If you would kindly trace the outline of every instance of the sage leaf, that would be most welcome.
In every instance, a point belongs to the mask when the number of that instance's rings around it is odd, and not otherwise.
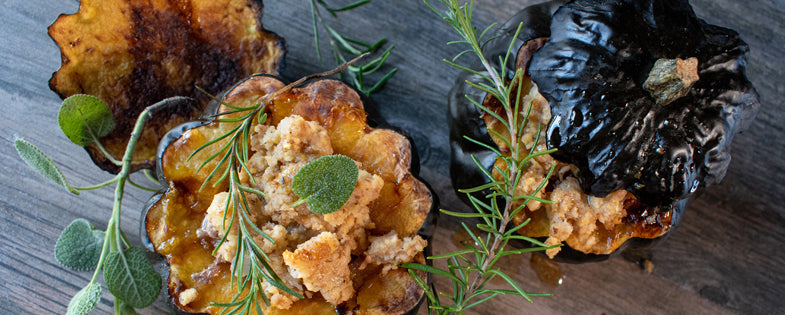
[[[112,252],[107,255],[104,265],[104,278],[109,290],[115,297],[120,299],[133,308],[143,308],[152,304],[158,296],[162,286],[162,278],[153,268],[147,259],[142,248],[138,247],[131,247],[125,250]]]
[[[321,157],[307,164],[299,170],[292,180],[292,191],[301,199],[292,206],[307,202],[309,208],[313,213],[324,214],[331,213],[341,208],[351,195],[358,181],[359,170],[356,164],[351,158],[341,155],[330,155]]]
[[[138,315],[138,314],[134,308],[123,301],[118,299],[115,299],[115,311],[116,315]]]
[[[70,301],[67,308],[67,315],[83,315],[88,313],[95,308],[95,307],[100,300],[102,293],[102,289],[100,283],[92,282],[79,291]]]
[[[84,94],[77,94],[66,98],[62,103],[58,115],[58,123],[61,129],[68,139],[74,143],[81,146],[86,146],[98,140],[97,138],[103,137],[114,129],[114,121],[112,111],[103,101],[96,97]]]
[[[14,142],[17,152],[20,156],[29,166],[35,170],[45,178],[52,181],[65,188],[70,192],[78,195],[79,192],[68,184],[66,178],[51,158],[50,158],[34,145],[31,143],[18,137]]]
[[[67,226],[61,234],[56,243],[55,248],[55,257],[58,262],[65,267],[80,271],[91,270],[95,269],[99,261],[105,237],[105,232],[95,229],[86,219],[76,219]]]

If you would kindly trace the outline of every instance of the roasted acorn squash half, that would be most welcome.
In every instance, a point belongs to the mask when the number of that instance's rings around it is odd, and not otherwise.
[[[77,13],[61,16],[48,28],[49,35],[60,47],[62,59],[61,68],[53,74],[49,82],[50,88],[63,98],[76,94],[90,94],[104,100],[114,112],[115,129],[108,135],[100,139],[101,144],[116,160],[121,158],[138,115],[148,106],[169,97],[186,96],[198,99],[197,106],[187,105],[172,107],[150,119],[136,147],[133,165],[135,170],[153,167],[157,146],[164,134],[177,125],[198,118],[210,98],[197,90],[197,86],[213,94],[219,93],[243,78],[256,73],[278,74],[286,49],[283,39],[264,29],[262,23],[263,5],[261,0],[197,0],[175,1],[82,0]],[[120,168],[107,158],[94,143],[85,148],[98,167],[111,172],[118,172]]]
[[[265,139],[252,146],[251,159],[265,165],[248,163],[259,186],[267,195],[256,203],[261,213],[256,224],[275,238],[282,248],[271,250],[281,255],[282,250],[285,263],[274,252],[268,253],[281,278],[296,278],[291,287],[304,295],[303,300],[282,294],[271,297],[273,306],[263,309],[266,314],[342,314],[349,311],[359,314],[401,314],[416,311],[424,293],[405,269],[394,266],[401,260],[425,263],[423,245],[431,234],[436,197],[425,183],[417,178],[418,162],[410,140],[400,132],[385,128],[379,116],[367,118],[365,102],[356,91],[339,81],[320,79],[288,90],[270,99],[264,97],[284,87],[284,82],[272,76],[255,74],[228,90],[221,98],[222,103],[237,106],[248,106],[263,101],[267,118],[263,124],[255,126],[251,139]],[[207,119],[185,124],[169,132],[160,145],[158,155],[158,173],[167,190],[152,199],[142,219],[146,245],[165,258],[169,266],[168,284],[171,300],[181,311],[216,314],[224,309],[210,304],[230,301],[236,293],[229,283],[231,262],[220,258],[222,246],[214,257],[217,237],[213,232],[224,233],[221,227],[207,228],[214,217],[214,197],[227,189],[226,183],[201,187],[214,162],[197,172],[200,164],[221,146],[211,146],[188,159],[198,147],[230,129],[235,124]],[[347,221],[365,222],[354,226],[352,232],[340,232],[345,224],[307,210],[305,203],[291,209],[290,202],[276,203],[267,188],[291,186],[293,161],[306,160],[325,154],[325,150],[350,157],[359,165],[361,175],[350,201],[333,214],[348,210]],[[343,265],[332,266],[333,259],[325,260],[316,273],[329,269],[340,269],[349,273],[348,296],[327,291],[347,283],[338,281],[314,291],[304,276],[302,282],[288,272],[297,268],[287,260],[296,255],[322,257],[342,252]],[[360,188],[364,178],[373,178],[373,188]],[[321,251],[318,246],[305,250],[305,243],[326,245],[330,250]],[[338,242],[331,240],[320,243],[324,234],[338,235]],[[277,207],[297,215],[287,217]],[[379,255],[397,256],[386,262]],[[379,195],[372,199],[361,196],[375,194]],[[324,233],[314,227],[322,225]]]
[[[528,148],[557,149],[552,155],[535,158],[519,190],[530,191],[543,180],[549,167],[555,163],[556,171],[538,197],[553,200],[552,204],[531,203],[512,222],[519,224],[530,218],[530,223],[518,232],[531,237],[542,237],[548,245],[563,244],[567,246],[547,251],[550,256],[564,261],[579,262],[605,259],[621,248],[640,249],[665,235],[676,226],[690,198],[706,187],[721,180],[730,160],[730,145],[734,135],[748,126],[759,108],[758,95],[744,75],[747,47],[735,31],[708,24],[696,17],[686,0],[649,0],[645,1],[552,1],[525,8],[509,20],[488,51],[491,61],[505,53],[519,23],[524,23],[518,37],[515,64],[507,66],[524,69],[523,113],[531,108],[530,124],[519,141]],[[462,96],[467,94],[496,111],[502,110],[495,100],[472,90],[464,81],[478,79],[465,74],[457,80],[450,96],[451,144],[452,151],[451,176],[455,188],[475,187],[486,181],[475,168],[471,155],[477,156],[490,171],[495,163],[492,153],[464,139],[465,135],[506,150],[504,143],[489,135],[488,129],[503,132],[501,126],[489,115],[482,113]]]

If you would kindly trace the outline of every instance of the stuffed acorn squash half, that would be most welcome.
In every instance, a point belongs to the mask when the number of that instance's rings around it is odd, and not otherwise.
[[[521,115],[529,114],[529,123],[518,141],[521,145],[541,151],[556,148],[554,153],[534,158],[518,189],[529,195],[544,181],[548,183],[536,196],[554,203],[530,202],[513,221],[516,225],[531,220],[519,233],[527,236],[543,238],[548,245],[566,245],[546,251],[550,257],[572,262],[582,262],[607,258],[621,248],[640,248],[651,244],[676,226],[690,198],[704,188],[721,180],[730,162],[730,147],[734,135],[748,126],[759,108],[758,95],[744,75],[748,48],[735,31],[709,24],[697,17],[687,1],[676,0],[580,1],[551,1],[525,8],[508,21],[498,38],[488,46],[489,60],[500,60],[515,39],[516,62],[505,67],[523,70]],[[504,116],[497,101],[473,89],[466,81],[479,81],[476,77],[466,74],[457,80],[449,99],[452,150],[451,177],[455,188],[477,187],[486,179],[475,167],[473,155],[490,171],[497,162],[492,152],[463,137],[467,136],[508,152],[505,143],[495,137],[505,134],[502,124],[467,101],[465,94]],[[553,165],[556,172],[549,179],[546,174]],[[520,23],[518,38],[513,38]]]
[[[144,228],[151,248],[165,257],[169,267],[168,284],[171,300],[179,309],[187,312],[215,314],[243,309],[239,302],[251,297],[249,313],[282,314],[400,314],[415,311],[424,293],[406,270],[395,266],[403,262],[423,262],[428,235],[423,227],[436,203],[434,193],[417,177],[418,163],[410,141],[398,131],[371,127],[360,94],[338,81],[322,79],[292,88],[273,76],[257,75],[246,79],[229,90],[214,105],[222,115],[211,119],[184,124],[168,134],[159,146],[158,171],[167,189],[152,200],[144,218]],[[346,202],[336,211],[326,214],[311,211],[311,202],[299,203],[292,186],[298,172],[311,162],[325,156],[349,157],[357,167],[356,184]],[[220,163],[222,150],[232,137],[221,138],[245,122],[249,124],[246,164],[232,166],[237,172],[228,172]],[[259,106],[264,108],[250,120],[232,120],[238,115],[237,108]],[[244,197],[238,198],[231,193],[234,185],[243,185]],[[240,175],[235,179],[218,181],[223,172]],[[243,203],[243,207],[234,207],[233,202]],[[215,169],[219,176],[209,177]]]

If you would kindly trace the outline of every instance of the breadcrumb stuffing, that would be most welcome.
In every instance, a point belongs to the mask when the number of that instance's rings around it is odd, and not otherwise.
[[[231,216],[225,216],[226,203],[229,193],[223,192],[215,195],[211,204],[208,208],[201,229],[196,233],[200,235],[199,231],[204,231],[200,234],[214,235],[217,240],[225,236],[226,229],[230,224]],[[226,262],[232,261],[235,255],[237,244],[237,229],[234,225],[233,228],[219,248],[215,255],[220,260]]]
[[[614,231],[628,213],[624,207],[624,201],[630,197],[626,190],[615,191],[602,198],[585,195],[576,178],[572,175],[576,170],[574,166],[560,162],[546,154],[533,158],[524,172],[523,178],[516,189],[518,195],[533,195],[554,202],[547,204],[532,200],[528,201],[526,208],[532,212],[545,211],[548,220],[544,233],[547,238],[544,244],[557,245],[566,242],[570,247],[587,253],[606,254],[614,240],[601,237],[601,230]],[[529,150],[536,146],[535,151],[546,151],[546,129],[538,127],[547,125],[551,119],[550,105],[533,85],[521,103],[527,105],[520,111],[524,115],[529,112],[528,122],[519,141]],[[551,188],[541,187],[546,180],[551,166],[555,166],[555,172],[550,180]],[[547,255],[552,258],[560,251],[560,246],[546,251]],[[522,212],[515,221],[518,225],[525,220]],[[486,119],[486,125],[499,124],[493,120]]]
[[[370,238],[370,245],[366,253],[367,257],[367,262],[375,263],[384,266],[382,271],[385,275],[390,269],[396,269],[398,263],[409,262],[419,253],[421,253],[427,244],[427,242],[418,236],[414,237],[410,237],[400,238],[394,230],[383,236],[373,237]]]
[[[314,292],[320,292],[327,301],[333,304],[338,304],[347,300],[355,293],[350,276],[349,263],[351,259],[349,247],[343,246],[336,235],[330,232],[323,232],[317,236],[303,243],[299,244],[294,252],[286,251],[283,254],[284,263],[289,267],[290,274],[296,278],[302,279],[307,289]]]
[[[348,201],[337,211],[324,215],[311,212],[306,204],[290,207],[298,199],[291,190],[291,183],[295,174],[310,161],[334,152],[325,129],[318,124],[295,115],[283,119],[277,126],[256,125],[251,136],[251,148],[253,152],[247,164],[254,181],[247,176],[241,178],[244,184],[252,186],[265,194],[265,198],[251,198],[251,218],[260,229],[270,237],[255,236],[254,240],[270,259],[268,263],[286,286],[307,297],[318,293],[328,302],[336,306],[349,300],[355,295],[355,285],[352,281],[349,264],[356,256],[368,264],[379,264],[386,273],[400,262],[410,261],[426,246],[426,241],[417,235],[403,238],[392,232],[382,236],[374,236],[370,233],[375,227],[370,217],[370,206],[380,195],[384,182],[380,176],[366,172],[358,162],[359,171],[358,182]],[[224,225],[224,209],[228,194],[224,192],[216,195],[207,212],[202,226],[197,232],[198,236],[215,244],[226,234],[232,215],[228,214]],[[271,306],[281,309],[289,309],[297,298],[264,281],[261,286],[270,298]],[[215,254],[216,261],[232,262],[237,249],[237,227],[233,226],[222,245]]]
[[[194,288],[189,288],[189,289],[182,291],[179,295],[179,300],[182,305],[186,305],[194,301],[198,297],[198,293],[196,289]]]
[[[605,246],[602,242],[606,241],[598,236],[597,230],[601,227],[611,230],[618,224],[622,224],[622,220],[626,214],[623,204],[628,192],[624,190],[615,191],[603,198],[588,196],[583,192],[576,178],[568,177],[561,181],[549,197],[555,202],[547,207],[551,226],[551,232],[545,243],[549,245],[559,244],[563,241],[568,241],[571,247],[589,252],[596,246]],[[545,251],[549,256],[554,257],[559,251],[559,247]]]

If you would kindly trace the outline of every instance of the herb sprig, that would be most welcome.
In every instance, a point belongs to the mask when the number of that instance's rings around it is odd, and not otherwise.
[[[212,116],[216,122],[229,124],[230,130],[214,138],[200,146],[189,156],[189,160],[208,148],[215,148],[213,153],[202,161],[196,172],[213,162],[217,162],[203,182],[202,189],[211,182],[214,187],[228,180],[228,195],[223,210],[223,231],[228,231],[238,226],[238,243],[231,267],[231,286],[236,289],[236,294],[229,303],[212,303],[212,305],[224,308],[220,314],[246,314],[251,310],[256,310],[257,314],[261,314],[260,298],[266,305],[270,305],[270,301],[263,289],[264,281],[297,298],[304,298],[301,294],[287,287],[267,262],[271,260],[253,238],[257,235],[274,242],[272,238],[263,231],[251,220],[252,214],[248,194],[264,197],[264,193],[254,188],[255,180],[247,165],[250,157],[250,139],[252,127],[266,122],[267,117],[264,109],[267,102],[311,79],[330,76],[342,72],[355,63],[369,54],[364,53],[332,70],[303,77],[264,97],[254,105],[246,107],[240,107],[229,104],[211,96],[213,100],[221,103],[227,109]],[[215,247],[214,255],[226,240],[229,233],[226,233]],[[241,172],[245,173],[251,185],[244,184],[241,179]],[[337,209],[326,209],[322,212],[331,212]]]
[[[323,0],[310,0],[314,40],[317,57],[321,60],[319,25],[323,28],[329,42],[335,65],[345,64],[349,60],[364,54],[377,54],[387,41],[385,37],[373,43],[368,43],[343,35],[325,21],[322,15],[322,9],[334,17],[339,13],[358,8],[371,2],[371,0],[360,0],[341,7],[332,7]],[[375,83],[369,82],[367,78],[382,68],[395,47],[391,45],[375,58],[362,65],[353,65],[347,68],[346,72],[341,74],[341,79],[347,81],[358,90],[366,95],[376,92],[396,74],[397,67],[386,73]]]
[[[531,195],[521,195],[516,190],[531,159],[541,155],[550,154],[554,150],[542,151],[528,150],[519,144],[519,139],[528,121],[531,105],[521,104],[522,84],[518,84],[524,75],[519,69],[508,79],[506,66],[512,53],[514,41],[520,31],[519,27],[505,55],[500,57],[498,69],[487,59],[483,48],[488,41],[495,38],[487,36],[496,24],[491,25],[479,32],[472,22],[473,1],[460,5],[457,0],[439,0],[448,9],[443,14],[426,0],[425,4],[448,23],[462,39],[447,44],[468,45],[467,49],[458,54],[451,60],[444,60],[447,64],[475,75],[483,81],[466,83],[497,99],[502,105],[507,115],[500,115],[467,95],[468,100],[482,111],[499,121],[504,127],[508,136],[489,130],[496,138],[501,139],[510,150],[509,155],[504,154],[496,148],[468,137],[466,139],[494,152],[503,165],[492,170],[500,175],[498,179],[474,157],[475,165],[484,172],[489,184],[459,191],[466,194],[476,212],[468,213],[440,210],[444,214],[463,219],[480,219],[476,228],[486,234],[477,233],[464,222],[460,224],[475,244],[462,244],[464,249],[441,255],[427,257],[432,260],[446,260],[447,269],[413,263],[402,264],[424,290],[429,302],[429,312],[441,314],[462,313],[499,295],[518,295],[530,301],[532,297],[545,296],[550,294],[527,293],[511,277],[495,266],[501,257],[552,248],[534,239],[516,234],[528,221],[508,229],[512,218],[525,208],[528,201],[551,202],[534,196],[544,187],[554,170],[552,165],[546,178]],[[438,292],[435,287],[431,287],[413,270],[419,270],[450,279],[452,283],[452,293]],[[483,69],[479,71],[456,63],[457,58],[471,53],[477,57]],[[487,288],[488,282],[497,277],[503,279],[512,289]],[[507,249],[507,245],[515,239],[531,243],[532,247],[520,249]],[[484,193],[484,198],[476,196]],[[445,297],[450,301],[443,301]]]
[[[76,270],[94,270],[93,276],[88,284],[73,297],[68,306],[67,314],[86,314],[96,307],[102,295],[102,287],[97,281],[99,273],[103,270],[103,276],[107,287],[115,298],[114,313],[135,314],[135,309],[147,307],[155,301],[162,287],[162,278],[154,269],[144,254],[145,250],[130,244],[121,227],[121,208],[126,183],[139,187],[143,187],[130,179],[132,156],[136,143],[141,135],[145,121],[155,112],[166,107],[171,103],[164,101],[147,108],[141,113],[136,122],[124,155],[121,161],[112,161],[122,169],[115,177],[103,183],[88,187],[72,187],[55,163],[39,149],[29,142],[20,138],[14,141],[18,153],[26,163],[45,177],[62,186],[70,192],[76,194],[82,191],[96,189],[116,184],[112,213],[105,232],[97,230],[85,219],[76,219],[62,232],[55,246],[55,259],[64,266]],[[104,102],[93,96],[78,94],[65,99],[62,104],[58,116],[59,125],[69,140],[78,145],[85,146],[95,142],[102,149],[99,138],[111,132],[114,126],[113,117],[109,108]]]
[[[82,187],[72,186],[54,161],[33,144],[21,138],[15,140],[14,145],[21,158],[45,178],[54,182],[77,196],[80,192],[116,185],[112,213],[105,231],[96,230],[86,219],[76,219],[62,231],[55,247],[55,257],[59,263],[68,268],[80,271],[93,270],[93,275],[89,283],[72,298],[68,306],[67,314],[87,314],[97,306],[103,293],[102,285],[96,281],[103,270],[104,282],[115,299],[114,310],[116,314],[136,314],[135,309],[147,307],[155,301],[162,287],[162,279],[147,259],[142,248],[131,245],[124,233],[120,224],[122,201],[126,184],[148,191],[158,190],[136,183],[131,178],[131,158],[146,121],[154,112],[169,105],[165,101],[146,108],[138,117],[122,160],[116,160],[97,140],[115,129],[111,111],[103,101],[90,95],[78,94],[63,100],[58,117],[58,123],[69,140],[80,147],[95,143],[108,160],[121,168],[120,172],[113,178],[97,185]],[[239,118],[219,118],[225,121],[233,119],[241,123],[226,136],[231,136],[230,145],[223,152],[230,152],[221,158],[223,168],[217,167],[210,174],[211,179],[222,170],[216,183],[230,177],[230,193],[225,210],[232,204],[239,220],[237,224],[242,235],[232,269],[233,283],[237,285],[238,293],[229,303],[215,304],[224,307],[224,313],[248,313],[253,310],[260,314],[259,298],[269,305],[269,301],[261,287],[262,279],[297,298],[302,296],[284,285],[267,263],[268,257],[249,236],[255,234],[270,238],[250,221],[246,193],[257,194],[261,192],[240,183],[238,169],[247,170],[249,128],[254,117],[257,123],[263,123],[266,118],[262,106],[242,108],[225,104],[234,113],[247,113]],[[330,7],[324,0],[311,0],[317,54],[320,58],[317,25],[321,24],[327,34],[335,61],[340,66],[335,70],[305,77],[274,93],[271,97],[313,78],[341,73],[342,77],[363,93],[370,94],[379,90],[398,70],[393,69],[371,86],[367,78],[382,68],[394,47],[390,46],[378,57],[362,65],[353,66],[359,59],[379,51],[386,43],[385,39],[369,44],[342,35],[324,21],[317,6],[325,10],[334,17],[339,13],[367,4],[371,0],[363,0],[338,8]],[[145,169],[144,174],[156,187],[161,184]],[[234,267],[246,265],[245,260],[249,261],[250,270]]]
[[[21,138],[17,138],[14,143],[17,152],[26,163],[44,177],[77,195],[82,191],[92,190],[116,184],[113,209],[105,231],[96,230],[86,219],[76,219],[64,229],[57,241],[55,248],[55,258],[62,266],[79,271],[94,270],[93,276],[88,284],[73,297],[68,306],[67,314],[80,315],[88,313],[96,307],[102,296],[102,286],[96,281],[102,270],[105,283],[115,299],[114,309],[116,314],[136,314],[135,309],[144,308],[152,304],[159,295],[162,285],[162,277],[154,269],[146,257],[144,249],[131,245],[120,225],[122,202],[126,183],[150,191],[158,191],[136,183],[130,178],[133,152],[142,133],[145,122],[155,112],[177,102],[177,98],[171,98],[146,108],[138,117],[121,161],[113,160],[122,169],[115,177],[97,185],[85,187],[77,187],[70,184],[55,162],[33,144]],[[263,195],[262,192],[241,183],[239,169],[248,172],[247,164],[250,129],[254,122],[265,123],[264,101],[255,106],[247,107],[237,107],[225,104],[230,110],[216,115],[218,121],[238,124],[230,132],[203,145],[200,150],[217,143],[222,139],[230,138],[224,147],[201,164],[201,168],[223,153],[219,165],[214,168],[204,183],[208,183],[222,170],[221,176],[214,181],[216,185],[228,177],[230,185],[230,195],[225,206],[224,215],[232,204],[234,216],[229,226],[238,225],[241,238],[232,268],[233,283],[237,285],[238,292],[231,302],[213,304],[225,308],[223,313],[248,313],[253,309],[260,313],[259,298],[269,305],[269,300],[262,289],[261,282],[265,281],[296,297],[303,298],[300,294],[286,287],[268,264],[269,259],[252,237],[255,233],[272,240],[250,220],[250,210],[246,193]],[[114,123],[110,108],[101,100],[91,95],[78,94],[63,100],[58,116],[58,121],[63,132],[70,141],[84,147],[94,143],[105,152],[98,139],[112,131]],[[337,74],[367,55],[363,54],[333,70],[304,77],[269,95],[264,99],[270,99],[310,79]],[[244,266],[247,259],[251,268],[247,271],[235,266]],[[156,185],[161,186],[148,172],[144,174]],[[227,115],[240,113],[241,117],[221,118]],[[240,218],[235,224],[234,217]]]

